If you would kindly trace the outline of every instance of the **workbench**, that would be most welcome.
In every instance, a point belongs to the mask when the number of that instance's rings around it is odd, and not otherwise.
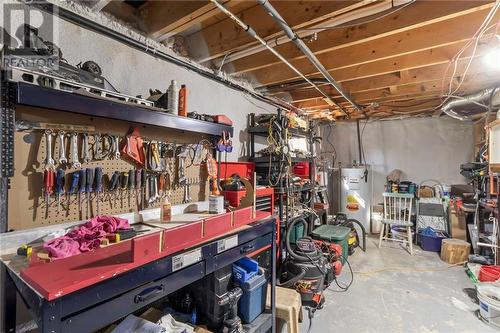
[[[16,304],[18,295],[24,301],[41,332],[91,332],[104,327],[163,298],[173,292],[194,282],[215,271],[232,263],[249,254],[257,252],[261,249],[271,247],[272,258],[276,257],[275,230],[276,221],[274,217],[269,217],[228,233],[209,241],[160,259],[101,282],[68,294],[51,301],[45,299],[21,278],[18,270],[6,260],[2,260],[2,269],[6,269],[5,290],[4,298],[5,304],[5,316],[7,332],[15,332]],[[246,327],[248,332],[265,332],[273,328],[272,319],[274,315],[274,301],[272,308]],[[271,281],[272,301],[274,298],[276,268],[274,258],[271,265]]]

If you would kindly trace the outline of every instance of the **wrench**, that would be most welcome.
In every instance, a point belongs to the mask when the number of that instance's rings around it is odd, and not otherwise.
[[[118,146],[120,141],[120,137],[115,135],[116,136],[113,136],[114,154],[115,155],[114,158],[115,160],[119,160],[120,158],[120,147]]]
[[[82,160],[84,163],[88,163],[92,160],[91,159],[89,151],[89,147],[88,134],[84,133],[83,135],[82,148]]]
[[[189,203],[191,200],[189,190],[190,185],[187,179],[184,179],[182,186],[183,185],[184,192],[183,197],[183,202],[181,203]]]
[[[81,163],[79,162],[78,153],[78,133],[72,133],[71,135],[70,150],[69,162],[70,162],[72,168],[79,168],[81,167]]]
[[[59,158],[58,163],[61,165],[67,163],[67,159],[65,155],[66,146],[65,143],[65,134],[67,134],[63,131],[59,131],[58,133],[59,145]]]
[[[54,160],[52,157],[52,137],[53,133],[52,130],[46,130],[45,133],[46,152],[45,167],[46,170],[55,170],[55,167]]]

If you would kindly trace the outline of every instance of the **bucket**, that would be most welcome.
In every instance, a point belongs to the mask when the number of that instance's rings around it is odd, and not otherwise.
[[[497,328],[500,328],[500,302],[494,300],[486,295],[481,294],[478,290],[477,294],[479,301],[480,313],[481,317],[491,325]]]
[[[500,266],[490,266],[482,265],[480,269],[478,279],[479,277],[479,281],[484,282],[494,282],[500,279]]]

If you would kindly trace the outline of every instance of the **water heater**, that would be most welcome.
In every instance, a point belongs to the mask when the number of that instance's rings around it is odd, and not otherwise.
[[[372,231],[371,230],[372,182],[372,174],[370,166],[359,166],[361,167],[343,168],[339,169],[340,177],[339,187],[340,203],[339,212],[342,212],[346,214],[348,218],[356,219],[362,223],[367,233]],[[366,176],[365,175],[365,170],[367,171]]]

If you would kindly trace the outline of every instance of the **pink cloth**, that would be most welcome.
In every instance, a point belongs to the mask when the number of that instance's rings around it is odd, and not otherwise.
[[[63,236],[44,243],[43,247],[49,254],[51,258],[56,259],[64,258],[85,252],[87,252],[99,247],[102,239],[107,235],[113,233],[119,229],[126,229],[130,228],[128,220],[112,216],[97,216],[90,220],[84,224],[77,227]]]

